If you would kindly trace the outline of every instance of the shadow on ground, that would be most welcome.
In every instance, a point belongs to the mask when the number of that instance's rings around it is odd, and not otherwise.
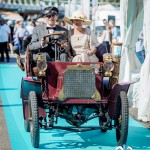
[[[56,130],[50,130],[46,132],[49,134],[50,134],[50,136],[55,138],[58,137],[64,140],[58,140],[56,141],[51,138],[49,143],[41,143],[40,145],[40,149],[65,149],[63,150],[70,149],[78,149],[76,148],[82,149],[91,148],[96,146],[97,148],[101,149],[104,147],[112,147],[113,150],[115,146],[117,146],[115,131],[114,129],[112,130],[106,132],[108,133],[101,133],[99,130],[86,132],[77,133],[73,133],[68,131],[60,130],[54,131]],[[128,136],[127,145],[133,148],[134,149],[143,150],[150,149],[150,134],[149,130],[142,127],[138,127],[130,126],[129,129],[129,134]],[[71,134],[78,134],[79,138],[77,139],[68,138],[64,138],[65,136],[69,137],[69,133],[71,138],[72,137]]]

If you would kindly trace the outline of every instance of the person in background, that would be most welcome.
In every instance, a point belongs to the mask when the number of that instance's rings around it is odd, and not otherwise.
[[[103,23],[105,27],[105,31],[109,25],[107,20],[105,19],[103,19]]]
[[[68,33],[67,29],[64,28],[58,25],[56,25],[56,21],[58,20],[58,9],[55,7],[46,7],[43,11],[43,16],[45,20],[46,24],[41,26],[36,26],[33,31],[31,43],[29,45],[29,49],[35,53],[34,58],[36,58],[36,54],[38,53],[39,49],[44,52],[46,56],[46,60],[49,61],[53,61],[55,58],[55,45],[53,43],[49,43],[49,38],[44,38],[45,35],[54,33],[55,32],[64,32],[66,35],[63,40],[65,41],[62,43],[61,44],[61,49],[63,50],[60,55],[60,61],[64,61],[62,62],[68,61],[68,56],[71,57],[69,45],[68,47],[67,43],[68,39],[67,37]]]
[[[112,35],[112,44],[117,42],[118,39],[117,39],[119,35],[117,34],[119,34],[118,29],[115,25],[115,21],[113,20],[109,20],[109,25],[111,29]]]
[[[8,20],[7,24],[10,28],[11,32],[10,37],[11,35],[11,39],[13,39],[13,34],[14,28],[13,21],[12,20]]]
[[[145,59],[145,54],[144,41],[143,30],[142,30],[139,35],[138,39],[136,43],[136,54],[141,64],[143,64]]]
[[[8,44],[10,41],[11,37],[10,33],[11,35],[11,31],[9,26],[4,23],[4,19],[0,16],[0,51],[1,57],[0,61],[3,62],[4,62],[4,51],[6,54],[6,58],[8,63],[10,59],[8,50],[7,46],[8,48]]]
[[[13,53],[13,49],[12,51],[13,47],[13,43],[12,39],[13,41],[13,37],[14,25],[12,20],[9,20],[8,19],[7,24],[10,28],[11,33],[10,34],[10,40],[8,40],[12,42],[10,42],[9,41],[8,47],[10,49],[11,53]]]
[[[21,46],[20,45],[19,39],[16,35],[17,30],[19,26],[19,21],[16,21],[14,26],[13,35],[13,46],[16,46],[20,49]]]
[[[111,29],[108,25],[106,28],[106,30],[104,30],[101,38],[101,43],[102,43],[106,46],[108,54],[109,52],[110,54],[111,50],[112,36]]]
[[[21,21],[18,23],[19,25],[16,31],[16,36],[19,40],[20,44],[20,52],[23,53],[25,52],[25,49],[23,41],[25,37],[26,38],[29,34],[29,33],[25,27],[24,26],[23,21]]]
[[[23,38],[22,44],[22,48],[25,52],[27,47],[27,46],[31,41],[32,36],[33,32],[33,30],[35,27],[34,22],[30,21],[28,23],[27,21],[27,26],[25,27],[26,31],[27,29],[28,35]]]
[[[38,18],[35,22],[35,26],[41,26],[46,24],[45,19],[43,18]]]
[[[29,34],[30,35],[32,35],[34,27],[35,27],[33,22],[31,21],[27,22],[27,23],[26,27],[25,27],[27,31]]]
[[[31,21],[34,28],[35,26],[36,28],[36,19],[32,19]]]
[[[99,43],[94,33],[88,28],[84,28],[83,25],[89,25],[91,24],[91,20],[85,19],[83,12],[77,11],[73,13],[72,17],[64,17],[64,21],[69,24],[74,26],[74,28],[70,30],[69,31],[68,38],[69,36],[69,44],[70,44],[73,51],[73,53],[74,57],[72,61],[75,62],[98,62],[98,59],[95,54],[99,45]]]

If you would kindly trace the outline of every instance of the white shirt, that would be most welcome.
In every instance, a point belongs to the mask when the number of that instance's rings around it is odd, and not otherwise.
[[[0,43],[4,42],[8,42],[9,40],[9,35],[11,32],[10,27],[8,25],[5,24],[1,26],[0,24]]]
[[[30,25],[26,26],[26,28],[27,32],[28,30],[29,35],[32,35],[34,27]]]
[[[110,42],[110,35],[109,31],[106,30],[105,33],[105,37],[104,41],[109,42]]]
[[[28,31],[24,28],[20,27],[18,27],[16,31],[16,36],[20,38],[25,37],[23,36],[29,35]]]
[[[54,30],[52,29],[48,29],[48,33],[50,34],[54,33]],[[47,23],[47,27],[51,27],[52,28],[57,26],[49,26]]]

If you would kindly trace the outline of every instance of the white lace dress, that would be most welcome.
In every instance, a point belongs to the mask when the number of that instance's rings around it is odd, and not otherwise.
[[[69,31],[70,43],[73,51],[75,55],[75,56],[72,61],[75,62],[98,62],[98,59],[94,53],[92,56],[87,56],[89,55],[85,54],[85,51],[87,51],[97,47],[98,45],[99,47],[99,43],[94,33],[88,29],[86,28],[84,33],[82,34],[73,34],[73,30],[71,30]]]

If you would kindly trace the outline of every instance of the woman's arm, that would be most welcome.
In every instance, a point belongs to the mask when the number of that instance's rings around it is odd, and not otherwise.
[[[98,40],[97,39],[96,34],[95,36],[94,32],[90,31],[89,45],[90,50],[89,53],[90,56],[96,53],[97,49],[96,46],[97,48],[100,44]],[[106,34],[105,32],[104,35]]]

